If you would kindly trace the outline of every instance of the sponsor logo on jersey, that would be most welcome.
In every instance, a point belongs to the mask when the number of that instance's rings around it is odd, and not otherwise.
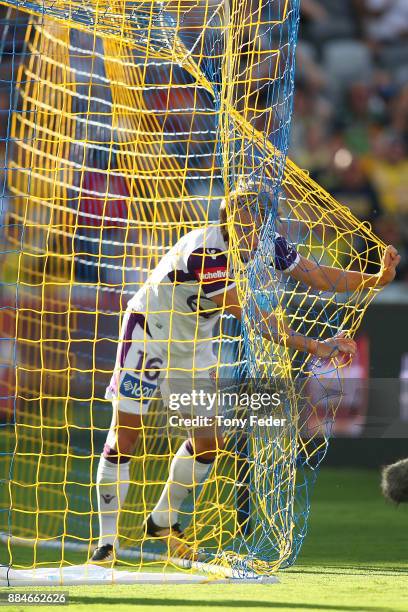
[[[140,402],[144,405],[148,403],[152,398],[157,388],[157,385],[142,381],[139,377],[126,373],[122,381],[120,388],[120,394],[126,397]]]
[[[227,272],[226,268],[207,268],[200,272],[199,273],[199,280],[201,281],[224,280],[227,276]]]

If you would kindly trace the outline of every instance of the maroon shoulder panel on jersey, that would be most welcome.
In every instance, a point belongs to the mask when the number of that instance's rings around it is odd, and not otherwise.
[[[217,294],[234,285],[234,280],[228,277],[228,263],[226,254],[219,249],[210,248],[206,249],[198,249],[191,253],[188,259],[187,266],[189,271],[195,276],[196,280],[200,282],[203,292],[209,297]]]

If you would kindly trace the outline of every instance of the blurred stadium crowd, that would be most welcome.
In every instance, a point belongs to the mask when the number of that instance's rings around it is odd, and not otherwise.
[[[394,244],[403,256],[398,271],[398,281],[408,281],[408,0],[302,0],[296,76],[296,88],[291,136],[290,155],[299,166],[305,169],[324,187],[361,219],[372,223],[376,232],[385,242]],[[19,58],[22,52],[27,16],[2,7],[0,11],[2,25],[0,79],[0,157],[7,160],[8,132],[10,123],[11,83],[16,77]],[[168,94],[176,107],[188,109],[193,103],[191,90],[173,88],[165,93],[165,99],[159,100],[160,91],[149,92],[149,102],[159,108],[169,105]],[[209,181],[189,181],[188,192],[204,196],[209,187]],[[104,192],[107,186],[95,187],[94,182],[98,178],[90,173],[84,178],[83,187],[90,181],[93,190]],[[110,185],[120,200],[126,192],[118,185]],[[2,188],[3,204],[8,191],[3,175]],[[191,119],[184,112],[185,129],[191,129]],[[270,31],[261,31],[259,44],[262,48],[262,36],[271,36]],[[11,14],[15,27],[6,26]],[[198,156],[202,166],[207,156]],[[263,120],[258,125],[255,118],[254,124],[262,130]],[[188,154],[194,158],[193,144]],[[212,188],[222,192],[215,182]],[[181,122],[181,115],[174,120]]]
[[[408,282],[408,0],[301,0],[302,11],[296,74],[295,112],[292,124],[290,156],[303,168],[307,169],[313,177],[342,203],[348,206],[357,217],[370,222],[384,242],[394,244],[403,256],[398,271],[398,280]]]
[[[384,242],[395,244],[403,258],[397,272],[399,283],[392,287],[394,303],[407,301],[408,271],[408,0],[301,0],[302,10],[297,59],[295,100],[291,134],[290,157],[362,220],[371,223]],[[10,140],[13,109],[20,108],[15,86],[20,62],[27,60],[25,43],[28,15],[2,6],[0,10],[0,234],[3,240],[2,265],[0,276],[0,335],[7,339],[15,335],[15,305],[27,310],[26,320],[19,314],[20,327],[17,354],[13,342],[0,342],[0,361],[11,365],[0,370],[0,396],[8,398],[11,412],[15,385],[15,363],[19,361],[32,378],[34,369],[42,377],[37,347],[45,354],[45,344],[31,340],[42,337],[40,309],[58,313],[56,320],[63,340],[67,329],[80,344],[73,344],[68,367],[65,344],[58,353],[50,342],[49,354],[57,371],[62,373],[62,380],[56,383],[59,397],[67,395],[64,371],[76,364],[75,392],[80,398],[103,397],[107,376],[102,373],[113,367],[118,325],[118,315],[126,298],[143,279],[143,267],[136,265],[124,245],[122,220],[127,214],[128,186],[120,173],[107,173],[106,168],[116,169],[113,149],[89,146],[82,171],[77,172],[70,206],[78,212],[78,227],[68,247],[76,252],[74,276],[77,283],[54,286],[52,274],[36,252],[43,253],[44,244],[29,242],[35,239],[26,236],[29,252],[25,261],[30,282],[15,289],[21,246],[21,220],[13,220],[14,201],[7,184],[7,168],[14,154]],[[162,66],[149,76],[156,85],[169,83],[169,87],[151,87],[145,94],[146,107],[161,111],[167,125],[163,132],[167,151],[179,159],[181,166],[189,169],[184,186],[189,195],[211,205],[210,216],[216,219],[223,190],[221,171],[213,173],[216,121],[209,125],[209,117],[216,113],[190,113],[194,105],[207,109],[213,103],[205,91],[198,96],[194,79],[187,80],[182,68],[172,66],[167,72]],[[72,54],[71,65],[79,75],[71,111],[79,116],[92,115],[98,119],[98,128],[91,132],[87,126],[87,142],[102,145],[109,143],[114,131],[98,102],[108,91],[95,76],[97,63],[93,61],[93,37],[76,29],[71,34],[71,45],[90,53]],[[271,38],[279,35],[279,27],[260,27],[250,16],[259,4],[259,0],[252,0],[253,6],[247,5],[247,41],[243,41],[240,74],[246,75],[249,56],[263,47],[271,50]],[[265,130],[271,104],[267,89],[259,85],[263,77],[270,79],[272,59],[256,65],[253,93],[260,112],[247,117],[258,130]],[[134,238],[142,259],[152,250],[152,241],[143,234]],[[95,329],[106,339],[115,340],[100,346],[97,365],[93,352]],[[75,141],[81,140],[81,131],[76,131],[70,152],[71,160],[85,159]],[[44,272],[50,275],[50,295],[40,292]],[[64,321],[68,300],[75,318]],[[119,221],[104,228],[106,213]],[[85,371],[91,371],[98,365],[93,379],[79,375]],[[27,385],[29,397],[35,387],[31,378]],[[61,256],[60,244],[56,241],[52,247]],[[191,41],[197,36],[196,28],[192,27]],[[221,0],[206,0],[209,4],[218,5]],[[190,25],[194,26],[194,14],[190,14]],[[107,192],[115,195],[106,203]],[[31,206],[34,221],[36,208]],[[99,62],[99,78],[103,68]],[[207,202],[211,188],[212,200]],[[47,236],[46,253],[50,243]]]

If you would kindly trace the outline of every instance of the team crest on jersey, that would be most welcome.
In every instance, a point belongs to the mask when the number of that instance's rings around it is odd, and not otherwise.
[[[205,250],[207,254],[213,256],[211,257],[214,261],[216,259],[220,252],[218,249],[209,248]]]
[[[148,403],[154,396],[157,386],[158,385],[147,383],[146,381],[142,381],[139,377],[126,373],[120,385],[120,394],[128,398],[139,401],[144,405]]]

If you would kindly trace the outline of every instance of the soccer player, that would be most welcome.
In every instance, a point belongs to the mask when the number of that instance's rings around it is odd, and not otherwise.
[[[228,224],[226,203],[224,199],[220,212],[220,224],[192,231],[183,236],[162,259],[141,288],[129,302],[122,326],[115,370],[106,397],[112,400],[113,408],[112,422],[98,467],[97,482],[100,534],[98,545],[92,556],[91,562],[109,562],[114,560],[117,543],[117,529],[119,512],[125,501],[129,485],[129,465],[138,435],[141,430],[143,417],[147,412],[159,387],[164,398],[174,377],[190,384],[194,377],[202,383],[215,386],[217,360],[213,352],[214,325],[225,311],[241,320],[241,311],[228,252]],[[171,463],[167,482],[158,501],[145,523],[146,537],[164,539],[172,556],[191,557],[192,553],[184,541],[178,521],[178,513],[183,502],[195,487],[204,484],[218,450],[223,448],[223,437],[215,427],[195,429],[177,451]],[[338,292],[353,292],[362,287],[383,286],[392,281],[400,258],[395,248],[388,245],[384,255],[380,272],[374,275],[322,266],[300,255],[284,236],[276,234],[274,239],[275,255],[272,264],[277,271],[318,290]],[[263,212],[262,199],[257,187],[248,185],[231,196],[231,218],[238,241],[240,257],[245,263],[257,249]],[[296,333],[286,326],[284,338],[277,336],[273,313],[260,312],[259,320],[261,333],[268,339],[323,358],[333,357],[341,353],[354,355],[357,347],[354,341],[341,335],[322,341]]]

